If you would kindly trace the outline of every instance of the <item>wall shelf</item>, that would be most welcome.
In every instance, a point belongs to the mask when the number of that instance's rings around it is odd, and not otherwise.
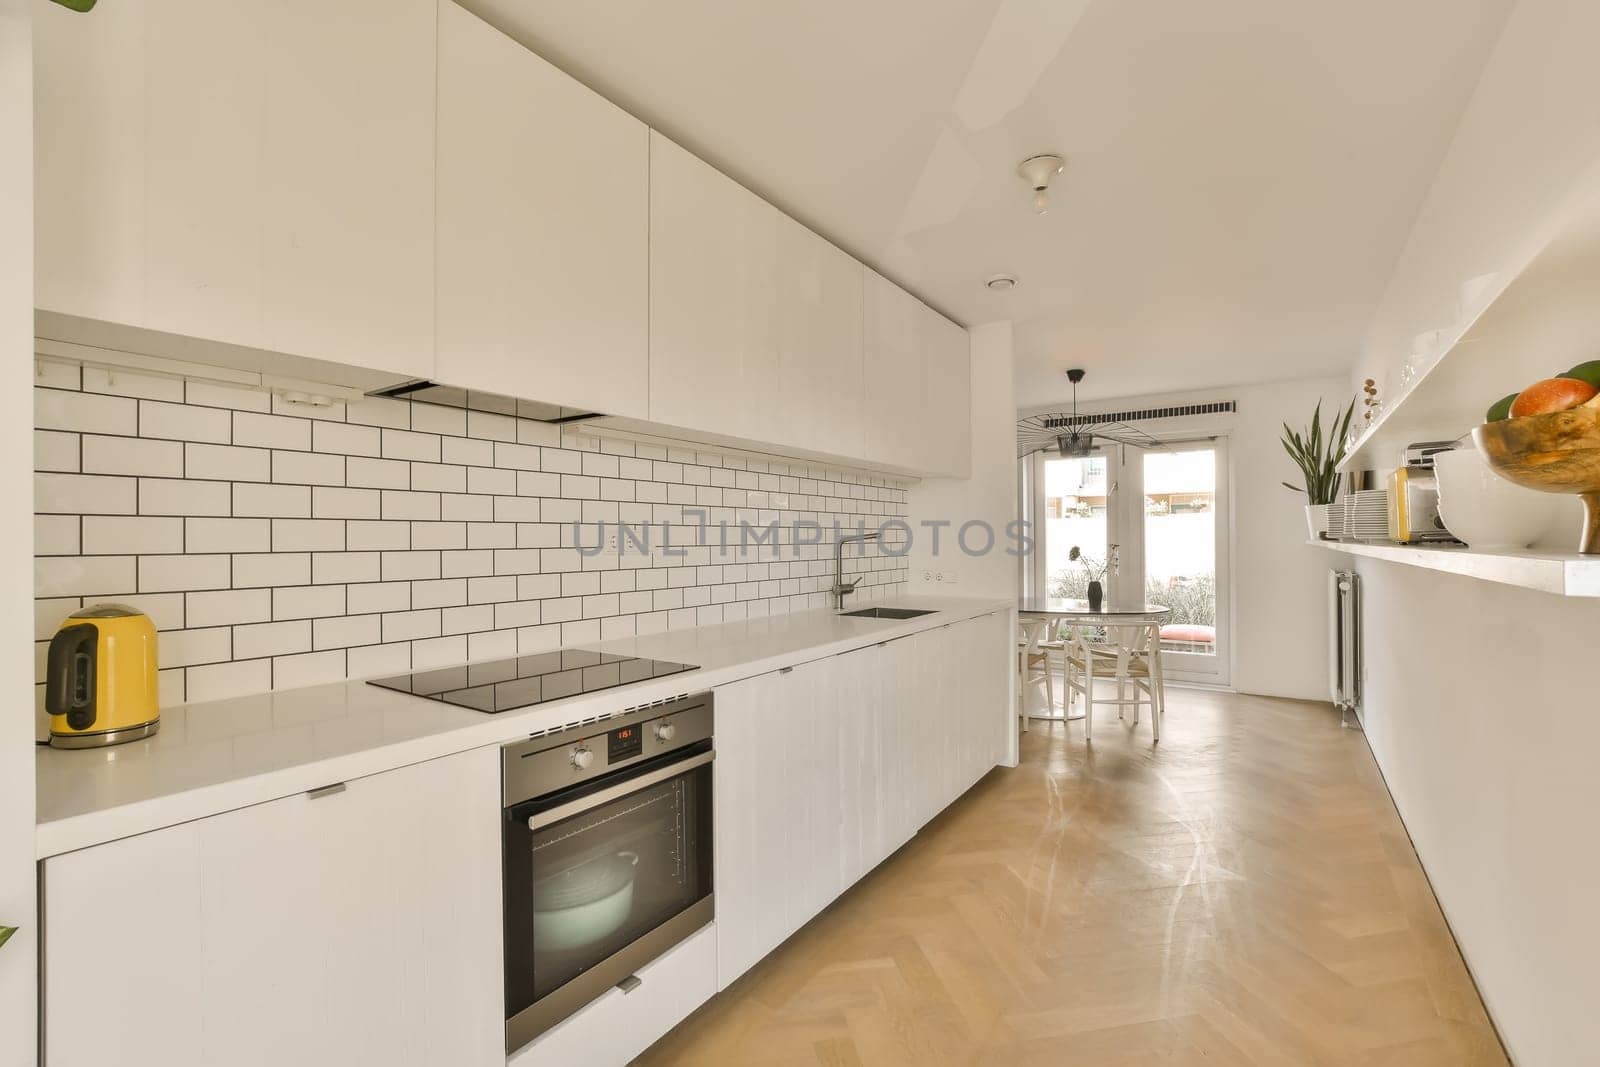
[[[1405,545],[1377,542],[1341,542],[1313,540],[1306,543],[1337,552],[1432,570],[1569,597],[1600,597],[1600,556],[1555,553],[1547,550],[1479,551],[1463,546],[1435,545]]]
[[[1600,269],[1600,196],[1553,214],[1551,224],[1532,236],[1523,251],[1471,307],[1463,307],[1455,324],[1442,332],[1439,356],[1403,389],[1386,396],[1384,410],[1357,440],[1340,467],[1341,472],[1394,468],[1404,447],[1415,441],[1456,439],[1480,423],[1487,408],[1499,398],[1589,359],[1600,358]]]

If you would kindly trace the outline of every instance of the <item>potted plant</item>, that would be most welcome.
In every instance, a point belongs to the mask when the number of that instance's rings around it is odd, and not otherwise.
[[[1301,470],[1304,485],[1296,486],[1283,481],[1285,487],[1305,495],[1308,530],[1313,539],[1323,538],[1329,527],[1328,509],[1337,496],[1339,482],[1338,465],[1345,456],[1348,429],[1355,405],[1353,399],[1343,413],[1332,420],[1324,438],[1320,416],[1320,400],[1314,412],[1310,426],[1303,434],[1292,430],[1285,422],[1282,441],[1284,449]]]
[[[1079,546],[1073,546],[1069,554],[1069,559],[1082,564],[1088,578],[1086,597],[1091,611],[1098,611],[1102,605],[1104,593],[1103,581],[1106,571],[1106,564],[1095,560],[1082,553]]]

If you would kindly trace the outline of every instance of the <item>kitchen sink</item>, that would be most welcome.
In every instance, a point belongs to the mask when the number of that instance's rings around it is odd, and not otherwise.
[[[879,606],[840,613],[848,617],[904,620],[935,613],[929,610],[888,607]]]

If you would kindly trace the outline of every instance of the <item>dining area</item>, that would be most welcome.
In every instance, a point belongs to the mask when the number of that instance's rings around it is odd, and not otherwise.
[[[1047,596],[1022,596],[1018,603],[1017,666],[1018,719],[1021,731],[1028,732],[1034,723],[1057,724],[1070,732],[1072,723],[1080,723],[1085,744],[1092,743],[1097,706],[1103,715],[1115,708],[1118,720],[1137,730],[1148,721],[1152,743],[1159,743],[1166,704],[1165,677],[1162,665],[1162,630],[1173,611],[1165,605],[1146,602]]]

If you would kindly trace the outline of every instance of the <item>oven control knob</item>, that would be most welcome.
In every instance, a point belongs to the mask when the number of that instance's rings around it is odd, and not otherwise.
[[[594,754],[589,748],[577,747],[572,750],[571,761],[573,767],[579,770],[585,770],[593,763]]]
[[[664,722],[657,725],[655,729],[655,735],[660,742],[670,742],[674,737],[676,733],[676,727],[674,723],[670,722]]]

